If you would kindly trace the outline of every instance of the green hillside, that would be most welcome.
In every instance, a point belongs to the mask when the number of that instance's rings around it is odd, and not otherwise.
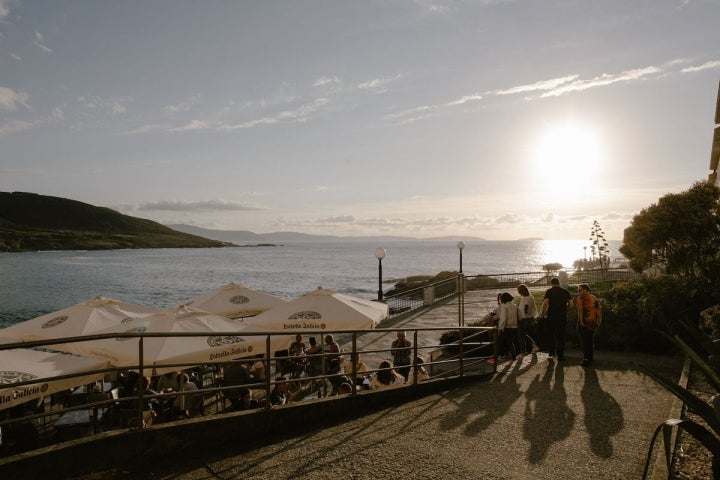
[[[109,208],[99,207],[68,199],[21,192],[0,192],[0,252],[13,252],[47,250],[86,250],[144,248],[188,248],[229,246],[228,243],[207,239],[199,236],[178,232],[156,222],[124,215]]]

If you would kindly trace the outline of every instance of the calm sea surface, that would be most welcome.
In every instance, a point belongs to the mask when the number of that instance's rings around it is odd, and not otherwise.
[[[310,290],[321,287],[368,299],[377,297],[378,263],[373,251],[380,245],[388,251],[382,263],[384,282],[412,275],[432,275],[444,270],[458,270],[459,253],[455,242],[421,241],[386,242],[382,244],[356,241],[334,243],[300,243],[278,246],[211,249],[175,249],[39,252],[0,255],[0,327],[48,313],[100,295],[136,304],[166,308],[226,283],[235,282],[266,293],[290,300]],[[553,262],[572,268],[573,261],[583,257],[587,241],[520,240],[467,242],[463,254],[463,271],[468,275],[541,271],[542,265]],[[618,257],[619,242],[610,242],[611,257]],[[386,291],[392,284],[383,286]]]

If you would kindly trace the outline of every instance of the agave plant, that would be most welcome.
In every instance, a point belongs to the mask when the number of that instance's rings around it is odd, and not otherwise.
[[[688,409],[703,419],[707,427],[691,420],[669,419],[662,423],[656,430],[651,440],[642,480],[646,478],[655,442],[659,434],[663,434],[665,457],[669,480],[672,475],[671,465],[672,461],[673,447],[671,443],[672,433],[674,428],[682,429],[692,436],[712,453],[712,470],[714,479],[720,480],[720,411],[720,344],[714,343],[697,327],[686,322],[680,322],[690,336],[697,348],[690,346],[678,336],[672,336],[660,332],[684,352],[706,376],[710,384],[718,393],[711,397],[710,404],[673,381],[644,366],[640,366],[649,376],[684,402]]]

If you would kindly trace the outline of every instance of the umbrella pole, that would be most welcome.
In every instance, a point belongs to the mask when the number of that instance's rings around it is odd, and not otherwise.
[[[272,358],[270,355],[271,346],[270,333],[266,337],[266,349],[267,369],[265,377],[265,388],[266,408],[270,409],[272,406],[270,399],[271,395],[271,376],[272,378],[270,359]],[[276,361],[276,373],[277,371],[277,359]]]

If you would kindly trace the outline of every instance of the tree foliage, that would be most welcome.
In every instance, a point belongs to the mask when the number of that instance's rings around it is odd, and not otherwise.
[[[590,249],[591,249],[592,260],[595,260],[595,256],[597,255],[597,261],[601,270],[606,267],[609,267],[610,260],[609,253],[610,252],[608,242],[605,237],[605,233],[597,220],[594,220],[592,226],[589,240],[592,242]]]
[[[644,209],[635,216],[631,224],[624,232],[623,245],[620,249],[621,253],[630,260],[629,267],[636,271],[642,272],[652,268],[656,268],[666,273],[675,275],[702,288],[718,285],[720,276],[720,188],[704,182],[698,182],[685,192],[665,195],[658,202]]]

